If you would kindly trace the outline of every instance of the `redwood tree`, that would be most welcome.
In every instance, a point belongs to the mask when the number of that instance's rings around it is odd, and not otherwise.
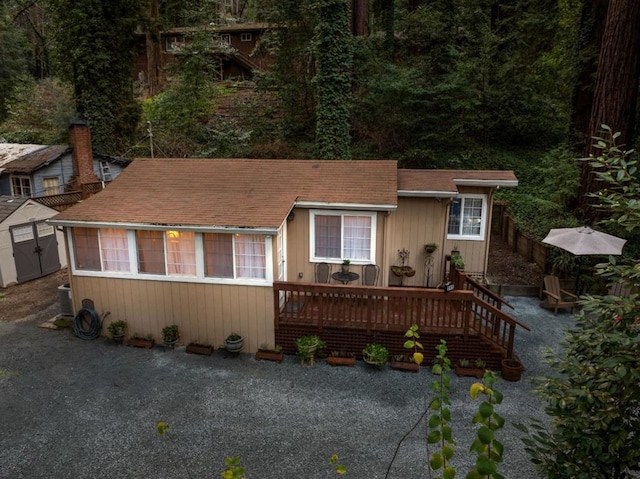
[[[611,0],[609,3],[599,56],[589,126],[589,137],[599,136],[598,132],[603,124],[621,133],[620,142],[630,148],[634,128],[638,83],[640,75],[640,3],[636,0]],[[587,218],[595,217],[593,211],[583,208],[589,204],[588,193],[597,192],[601,186],[597,181],[588,162],[584,162],[578,202]],[[592,153],[590,143],[588,153]]]

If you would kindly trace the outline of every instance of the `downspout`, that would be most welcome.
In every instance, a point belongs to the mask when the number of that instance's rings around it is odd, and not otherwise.
[[[486,274],[488,266],[488,260],[490,243],[492,223],[493,207],[493,197],[496,190],[492,188],[488,196],[488,202],[487,207],[488,211],[487,218],[487,223],[485,229],[485,253],[483,273],[484,279],[486,279]]]

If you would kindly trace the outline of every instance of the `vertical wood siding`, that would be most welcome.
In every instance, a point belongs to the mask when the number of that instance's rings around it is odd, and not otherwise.
[[[309,209],[296,208],[294,211],[294,219],[287,224],[287,265],[286,263],[288,281],[295,282],[315,282],[314,263],[310,262],[310,236]],[[384,258],[384,225],[386,213],[378,213],[376,223],[376,264],[381,266]],[[361,265],[351,265],[352,271],[356,272],[360,274]],[[333,272],[338,271],[339,264],[333,264]],[[299,277],[299,273],[302,273],[302,278]],[[275,242],[274,244],[274,255],[275,253]]]
[[[222,345],[226,336],[235,331],[245,337],[244,352],[255,352],[262,343],[274,344],[273,291],[268,287],[229,285],[218,285],[161,281],[135,280],[73,276],[72,281],[74,307],[76,311],[80,308],[82,299],[87,298],[93,300],[98,313],[110,312],[103,328],[104,335],[109,322],[122,319],[128,322],[128,336],[137,333],[144,335],[151,333],[156,341],[162,341],[162,327],[177,323],[181,333],[181,343],[186,344],[192,341],[208,342],[216,346]]]

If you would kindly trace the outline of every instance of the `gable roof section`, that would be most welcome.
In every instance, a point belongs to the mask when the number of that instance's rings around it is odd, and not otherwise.
[[[0,143],[0,171],[2,171],[3,167],[7,164],[26,155],[41,149],[46,148],[46,145],[25,144],[5,143]]]
[[[395,161],[379,160],[357,161],[219,159],[182,159],[137,159],[104,190],[56,216],[54,221],[60,224],[85,223],[178,226],[198,226],[210,228],[254,228],[277,229],[294,206],[383,210],[395,209],[397,202],[397,166]]]
[[[15,198],[11,196],[0,196],[0,224],[23,204],[27,201],[27,198]]]
[[[445,197],[454,197],[459,194],[458,186],[509,187],[514,187],[518,185],[518,181],[513,171],[499,170],[469,170],[401,169],[398,172],[398,196]]]
[[[37,150],[23,154],[23,155],[4,164],[4,171],[10,173],[16,173],[29,174],[47,165],[63,156],[72,150],[68,145],[53,145],[51,146],[45,146]]]

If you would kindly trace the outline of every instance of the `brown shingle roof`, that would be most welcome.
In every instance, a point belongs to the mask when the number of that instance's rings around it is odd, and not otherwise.
[[[278,228],[296,201],[317,204],[371,205],[370,209],[394,207],[397,203],[397,166],[395,161],[381,160],[356,161],[215,159],[137,159],[103,191],[56,216],[55,220],[70,221],[133,223],[168,225],[213,226],[258,228]]]
[[[512,171],[499,170],[444,170],[424,169],[420,170],[412,169],[400,169],[398,172],[398,190],[401,192],[432,192],[436,193],[457,192],[459,184],[481,184],[489,187],[501,185],[508,186],[513,186],[517,185],[517,179],[515,175]]]
[[[56,160],[66,153],[72,150],[68,145],[54,145],[52,146],[47,146],[32,152],[26,154],[5,164],[4,166],[4,170],[9,173],[18,173],[29,174],[50,163]]]

